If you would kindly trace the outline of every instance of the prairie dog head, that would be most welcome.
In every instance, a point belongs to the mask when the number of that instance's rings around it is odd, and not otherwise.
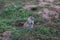
[[[28,19],[29,22],[30,20],[33,21],[34,19],[33,15],[32,17],[31,15]]]

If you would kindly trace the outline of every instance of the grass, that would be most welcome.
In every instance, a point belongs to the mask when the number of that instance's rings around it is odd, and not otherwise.
[[[48,30],[50,29],[45,27],[47,26],[39,25],[35,25],[35,28],[33,29],[24,29],[16,26],[12,26],[11,23],[12,22],[14,21],[25,22],[29,16],[29,14],[30,16],[32,12],[25,10],[21,7],[24,5],[21,4],[20,6],[16,4],[16,5],[11,4],[7,6],[4,10],[0,12],[0,32],[4,32],[4,30],[8,30],[9,29],[13,31],[11,36],[12,38],[12,40],[18,40],[19,38],[23,39],[26,35],[26,34],[30,33],[32,37],[30,38],[34,38],[32,39],[37,40],[37,39],[41,40],[44,38],[40,35],[45,35],[45,38],[44,39],[49,40],[51,40],[50,34],[52,33],[54,35],[58,34],[58,31],[56,30],[51,29],[53,30]],[[33,15],[35,19],[35,22],[38,22],[43,21],[42,18],[40,18],[38,14],[35,14]],[[46,5],[46,8],[49,8],[49,5]],[[60,24],[56,25],[57,26]],[[8,0],[4,0],[6,1]],[[33,10],[35,10],[34,8]],[[39,35],[38,36],[38,34],[39,34]],[[28,36],[28,35],[27,34],[27,36]]]
[[[44,8],[50,8],[51,5],[50,4],[46,4],[45,3]]]

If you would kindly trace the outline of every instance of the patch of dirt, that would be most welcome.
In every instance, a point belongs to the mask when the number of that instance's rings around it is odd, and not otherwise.
[[[11,40],[11,37],[10,39],[12,31],[8,30],[7,30],[1,34],[3,36],[0,36],[0,39],[3,40]]]

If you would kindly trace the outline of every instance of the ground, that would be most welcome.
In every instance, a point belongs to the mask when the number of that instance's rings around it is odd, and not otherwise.
[[[1,3],[0,4],[1,5],[0,8],[0,39],[5,40],[60,40],[60,13],[59,15],[60,11],[60,1],[58,0],[44,0],[46,1],[42,0],[0,0]],[[23,25],[27,20],[29,16],[29,15],[33,14],[34,18],[35,18],[34,23],[34,28],[32,29],[25,29],[24,30]],[[8,35],[7,33],[8,31]],[[7,36],[4,36],[5,35]]]

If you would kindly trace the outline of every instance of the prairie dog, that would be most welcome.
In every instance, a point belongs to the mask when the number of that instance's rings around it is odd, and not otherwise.
[[[34,22],[34,17],[32,16],[30,16],[24,24],[24,26],[23,24],[24,28],[33,28]]]

